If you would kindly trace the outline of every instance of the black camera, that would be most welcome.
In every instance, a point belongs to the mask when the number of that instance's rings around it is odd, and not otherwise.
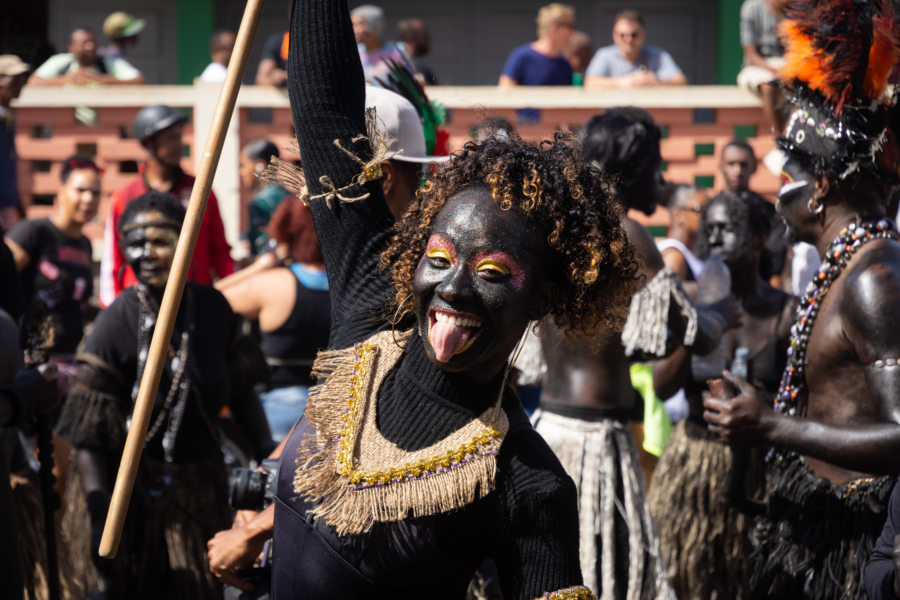
[[[236,510],[262,510],[272,503],[274,496],[278,459],[264,459],[261,465],[261,470],[255,470],[240,468],[233,470],[228,480],[228,502]]]

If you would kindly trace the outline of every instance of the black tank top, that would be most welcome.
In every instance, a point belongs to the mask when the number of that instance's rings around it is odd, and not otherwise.
[[[286,321],[275,330],[261,332],[261,348],[266,357],[270,367],[269,389],[300,385],[312,385],[310,374],[312,364],[318,351],[327,347],[330,330],[330,298],[328,290],[312,289],[304,286],[294,270],[296,289],[296,299],[291,313]]]

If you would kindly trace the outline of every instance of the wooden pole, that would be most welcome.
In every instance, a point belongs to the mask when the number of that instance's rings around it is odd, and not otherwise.
[[[110,504],[98,554],[103,557],[113,558],[117,553],[152,411],[156,398],[161,374],[188,272],[230,118],[233,111],[265,0],[248,0],[237,36],[234,49],[200,162],[196,180],[191,195],[151,342]]]

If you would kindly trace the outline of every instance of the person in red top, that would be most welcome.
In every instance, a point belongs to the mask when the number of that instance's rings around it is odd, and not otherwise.
[[[126,186],[112,194],[105,228],[103,252],[101,259],[99,300],[103,307],[109,306],[124,289],[136,283],[137,279],[125,260],[116,229],[119,218],[129,202],[151,190],[170,193],[187,205],[196,178],[184,172],[180,166],[183,146],[182,137],[186,115],[170,106],[159,105],[143,108],[135,118],[134,127],[136,136],[148,152],[147,162],[140,167],[139,176]],[[215,195],[211,192],[202,222],[187,279],[198,283],[209,284],[232,273],[234,267]]]

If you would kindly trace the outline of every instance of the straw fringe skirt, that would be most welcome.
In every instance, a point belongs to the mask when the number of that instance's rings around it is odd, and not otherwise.
[[[585,585],[591,588],[601,600],[616,599],[674,599],[661,556],[658,537],[647,505],[638,456],[628,423],[611,419],[588,421],[563,416],[538,409],[532,419],[535,427],[555,453],[577,487],[579,503],[580,536],[580,562]]]
[[[649,496],[650,508],[656,522],[660,524],[660,537],[663,554],[668,564],[670,581],[680,599],[749,599],[749,578],[751,573],[749,532],[752,525],[752,518],[733,508],[722,495],[723,485],[731,465],[731,450],[714,439],[705,428],[684,419],[676,425],[651,479]],[[761,467],[757,462],[751,470],[749,492],[764,488]]]
[[[222,597],[221,586],[209,571],[206,543],[215,533],[230,526],[230,510],[227,505],[222,468],[218,460],[172,466],[172,480],[167,487],[147,486],[148,481],[160,481],[164,475],[162,464],[144,457],[133,493],[118,554],[115,559],[107,562],[104,569],[108,574],[110,598],[190,600],[214,600]],[[78,582],[89,593],[101,591],[98,573],[91,551],[91,524],[81,479],[76,469],[72,471],[67,492],[67,510],[63,520],[63,534],[76,561],[75,569]]]
[[[19,552],[24,578],[26,600],[49,600],[48,571],[44,525],[43,501],[37,477],[32,471],[13,473],[10,477],[10,485],[15,509],[19,542]],[[83,596],[83,589],[74,578],[71,552],[63,543],[59,527],[57,527],[57,556],[60,580],[61,596],[63,600],[80,600]]]
[[[867,595],[862,584],[863,568],[874,547],[887,515],[887,504],[896,478],[889,476],[853,481],[843,485],[837,485],[814,475],[801,457],[791,454],[772,467],[772,489],[767,511],[757,522],[752,532],[754,573],[751,582],[754,598],[779,598],[828,600],[865,599]]]

